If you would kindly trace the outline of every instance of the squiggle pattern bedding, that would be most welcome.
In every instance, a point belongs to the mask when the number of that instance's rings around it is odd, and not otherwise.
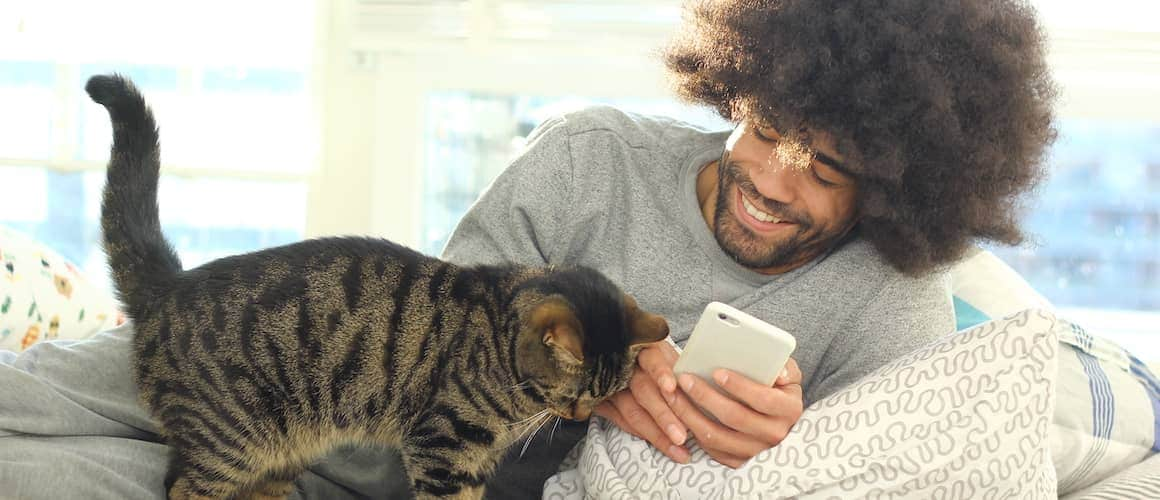
[[[1056,479],[1046,435],[1053,416],[1058,322],[1050,312],[1029,310],[945,338],[889,364],[842,391],[810,406],[785,441],[734,471],[715,462],[694,446],[690,464],[675,464],[645,442],[598,418],[591,422],[588,437],[562,469],[545,484],[544,498],[554,500],[588,498],[614,499],[849,498],[896,498],[917,496],[940,498],[1056,498]]]

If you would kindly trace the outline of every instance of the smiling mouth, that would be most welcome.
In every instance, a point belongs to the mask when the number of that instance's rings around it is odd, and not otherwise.
[[[779,223],[783,221],[779,218],[766,212],[760,210],[746,197],[742,193],[741,197],[742,203],[746,213],[758,220],[763,222],[774,223]]]
[[[743,218],[748,219],[749,225],[754,226],[759,229],[777,229],[794,224],[792,222],[760,209],[738,188],[739,207],[745,212]]]

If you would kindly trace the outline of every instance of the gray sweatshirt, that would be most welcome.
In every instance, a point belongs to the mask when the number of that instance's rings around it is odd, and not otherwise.
[[[678,121],[625,113],[612,108],[596,107],[549,120],[532,132],[526,148],[481,196],[461,221],[444,249],[444,258],[461,263],[583,264],[600,270],[637,299],[641,306],[668,319],[674,340],[683,345],[705,305],[711,301],[725,302],[790,332],[798,340],[794,358],[802,370],[806,406],[851,383],[885,363],[954,330],[953,308],[945,274],[938,272],[914,279],[894,270],[867,242],[856,238],[827,255],[793,271],[770,277],[740,266],[719,248],[701,213],[695,192],[696,176],[703,167],[720,157],[729,132],[708,132]],[[523,465],[548,462],[571,443],[557,435],[552,458],[524,456]],[[505,465],[487,496],[498,499],[499,489],[513,483],[503,479],[514,470]]]
[[[532,133],[526,150],[499,176],[467,213],[449,240],[443,257],[461,263],[583,264],[602,271],[649,310],[667,318],[675,341],[683,345],[704,306],[711,301],[725,302],[792,333],[799,343],[794,356],[802,371],[807,405],[858,379],[880,365],[954,329],[953,309],[945,274],[935,273],[919,278],[908,277],[891,268],[868,243],[857,238],[833,252],[789,273],[769,277],[740,266],[719,248],[700,211],[695,191],[697,173],[721,155],[728,132],[707,133],[685,123],[624,113],[613,108],[597,107],[549,120]]]

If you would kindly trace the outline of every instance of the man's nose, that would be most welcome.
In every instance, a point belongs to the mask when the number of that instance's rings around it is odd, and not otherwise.
[[[767,163],[751,169],[750,178],[758,192],[763,197],[789,206],[795,201],[803,173],[797,169],[783,164],[777,159],[775,155],[771,155]]]

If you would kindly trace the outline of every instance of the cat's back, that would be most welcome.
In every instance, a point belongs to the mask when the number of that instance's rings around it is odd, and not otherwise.
[[[246,267],[276,263],[304,268],[315,266],[336,260],[347,259],[363,260],[368,258],[417,263],[433,259],[409,248],[386,239],[362,237],[325,237],[306,240],[217,259],[187,271],[194,277],[205,274],[216,275]]]
[[[364,294],[370,283],[378,283],[385,290],[402,285],[406,274],[413,274],[415,269],[426,269],[442,266],[442,262],[389,240],[373,238],[333,237],[304,240],[249,253],[228,256],[182,272],[171,289],[160,291],[178,303],[202,302],[207,299],[228,303],[246,302],[274,306],[293,298],[316,296],[338,296],[353,297]]]

